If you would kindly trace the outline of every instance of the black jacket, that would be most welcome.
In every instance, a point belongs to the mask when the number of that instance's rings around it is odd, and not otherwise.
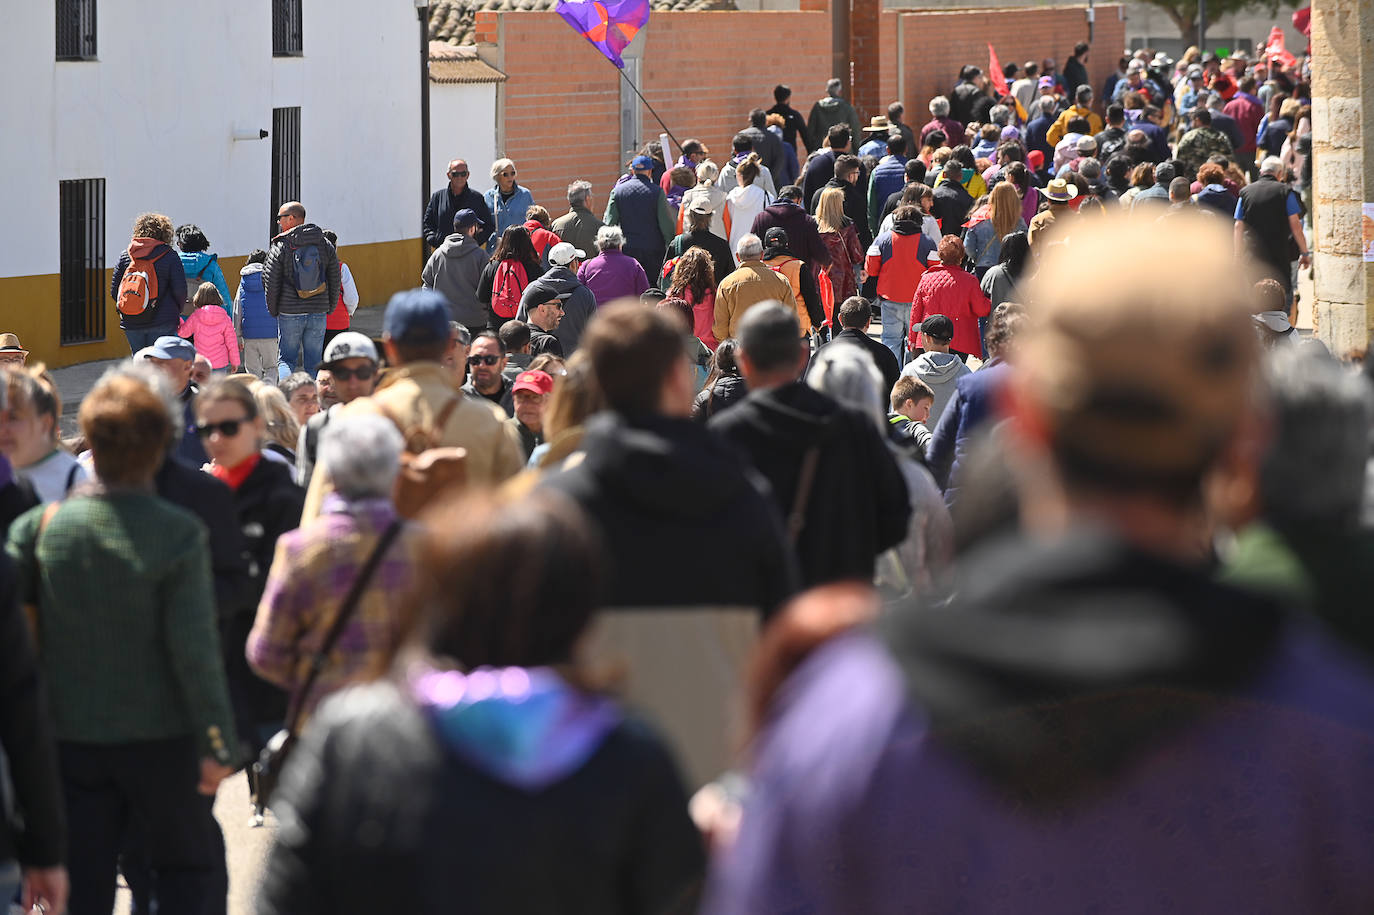
[[[846,328],[834,335],[832,343],[844,342],[861,347],[870,355],[884,378],[885,400],[899,378],[901,369],[895,356],[889,348],[871,338],[864,331],[850,328]]]
[[[553,334],[545,331],[531,323],[530,328],[531,335],[530,350],[532,357],[548,353],[563,359],[565,353],[558,338]]]
[[[15,821],[10,819],[4,805],[0,805],[0,863],[17,860],[25,866],[52,867],[62,863],[66,849],[65,807],[59,779],[52,724],[41,684],[38,663],[27,620],[19,606],[14,569],[4,550],[0,550],[0,747],[6,758],[8,779],[14,795]]]
[[[422,223],[422,234],[430,248],[438,248],[454,230],[453,218],[460,209],[472,209],[484,223],[476,235],[476,243],[483,246],[490,237],[494,228],[494,221],[482,194],[475,191],[469,183],[460,194],[454,195],[447,184],[433,193],[426,208]]]
[[[741,131],[753,140],[753,151],[758,154],[763,164],[773,176],[783,175],[787,164],[781,140],[767,130],[750,126]]]
[[[767,114],[780,114],[784,119],[783,129],[784,140],[787,144],[795,146],[797,138],[800,137],[805,151],[809,153],[815,148],[815,142],[811,136],[804,117],[787,103],[779,103],[767,110]]]
[[[713,416],[742,401],[748,393],[747,383],[740,375],[723,375],[710,385],[703,388],[694,399],[692,416],[697,422],[704,423]]]
[[[242,533],[235,520],[234,494],[225,484],[201,470],[169,457],[154,477],[155,490],[161,498],[190,512],[200,519],[207,529],[218,616],[223,620],[246,612],[250,616],[255,612],[257,597],[249,578]]]
[[[334,310],[340,298],[341,278],[339,263],[335,248],[324,236],[321,229],[313,223],[304,223],[278,235],[273,240],[263,270],[263,279],[267,306],[271,316],[294,315],[328,314]],[[312,247],[317,250],[324,288],[306,298],[296,286],[295,251]]]
[[[777,388],[753,391],[742,403],[713,419],[707,426],[736,447],[771,484],[774,503],[782,517],[788,518],[799,495],[800,469],[807,451],[818,446],[819,456],[796,549],[803,582],[807,587],[838,580],[853,579],[872,581],[876,556],[905,539],[911,509],[906,484],[878,426],[872,420],[798,381]]]
[[[543,486],[571,497],[598,523],[612,567],[604,605],[643,607],[713,605],[757,607],[770,614],[795,591],[795,574],[778,515],[766,496],[763,485],[732,450],[698,423],[654,415],[629,418],[608,412],[590,420],[581,446],[586,460],[547,479]]]
[[[781,200],[766,207],[755,218],[751,231],[763,241],[768,230],[775,227],[781,228],[787,233],[789,250],[798,258],[804,261],[815,270],[829,266],[831,259],[829,248],[821,239],[815,218],[809,215],[801,205]]]
[[[962,235],[962,226],[974,202],[968,191],[958,182],[944,181],[934,190],[931,212],[939,222],[942,234]]]
[[[949,96],[950,106],[950,117],[967,127],[970,122],[978,120],[975,113],[980,106],[982,99],[988,98],[985,92],[971,82],[964,81],[957,84]]]
[[[9,483],[0,488],[0,538],[5,536],[11,523],[22,514],[40,503],[32,485],[16,475]]]
[[[283,826],[266,867],[257,910],[261,915],[346,915],[396,911],[416,915],[462,912],[477,915],[628,915],[692,912],[705,865],[703,843],[686,815],[687,797],[673,763],[660,741],[632,721],[620,722],[580,767],[541,790],[523,791],[467,763],[438,738],[427,716],[392,684],[383,682],[347,691],[323,706],[294,752],[273,807]]]
[[[668,246],[666,258],[679,258],[693,247],[698,247],[707,252],[712,259],[715,282],[717,286],[731,273],[736,269],[728,241],[708,230],[697,232],[688,231],[676,236]],[[661,287],[666,293],[671,287],[672,273],[662,279]]]

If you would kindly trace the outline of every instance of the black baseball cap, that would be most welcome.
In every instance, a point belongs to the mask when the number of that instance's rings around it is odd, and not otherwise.
[[[952,321],[949,317],[939,314],[926,316],[920,326],[920,332],[935,341],[945,343],[952,341],[954,330]]]

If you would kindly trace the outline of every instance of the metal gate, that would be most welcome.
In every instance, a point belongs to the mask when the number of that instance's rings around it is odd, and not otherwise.
[[[60,340],[62,344],[82,343],[103,340],[106,334],[105,243],[105,179],[64,180],[59,183],[60,222]]]
[[[283,203],[300,200],[301,161],[300,148],[301,107],[273,108],[272,141],[272,159],[270,217],[270,238],[277,233],[276,214]]]

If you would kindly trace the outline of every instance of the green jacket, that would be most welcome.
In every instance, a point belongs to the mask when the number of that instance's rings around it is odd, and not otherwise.
[[[36,606],[40,662],[49,693],[57,739],[109,745],[194,735],[203,754],[228,765],[237,745],[216,621],[207,532],[197,518],[151,493],[124,491],[68,498],[42,527],[43,506],[23,514],[10,528],[7,549],[16,564],[20,598]]]

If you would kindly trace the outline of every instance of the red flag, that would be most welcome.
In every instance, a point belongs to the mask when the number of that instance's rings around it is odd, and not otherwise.
[[[989,56],[989,76],[992,84],[1002,96],[1009,94],[1009,88],[1001,66],[992,44],[988,42]]]
[[[1281,27],[1273,26],[1265,47],[1265,57],[1272,63],[1276,61],[1286,68],[1291,68],[1296,65],[1296,58],[1286,50],[1283,32]]]
[[[1293,27],[1306,36],[1310,38],[1310,23],[1311,7],[1309,5],[1295,11],[1292,16]]]

